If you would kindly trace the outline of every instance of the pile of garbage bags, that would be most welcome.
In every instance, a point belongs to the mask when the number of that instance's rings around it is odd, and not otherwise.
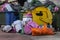
[[[43,26],[40,26],[34,22],[32,20],[27,22],[24,27],[24,23],[22,21],[18,20],[16,21],[14,21],[11,26],[9,25],[7,25],[3,27],[2,31],[9,33],[20,33],[30,35],[36,36],[39,35],[53,35],[54,34],[53,30],[54,32],[53,28],[50,27],[50,29],[47,25],[46,23],[45,25],[45,22]]]
[[[27,34],[27,35],[30,35],[30,34],[32,35],[35,36],[35,35],[53,35],[54,34],[54,31],[52,27],[52,19],[53,19],[53,15],[52,14],[53,12],[57,12],[60,9],[53,2],[49,1],[43,4],[40,1],[37,0],[34,0],[30,2],[28,1],[28,2],[25,2],[25,5],[23,6],[24,5],[18,2],[18,3],[16,1],[10,2],[9,3],[2,3],[0,7],[0,12],[9,12],[12,11],[14,12],[17,11],[16,15],[19,12],[26,12],[27,11],[28,12],[23,14],[23,18],[22,18],[23,20],[18,20],[18,19],[14,20],[11,25],[6,25],[2,28],[2,31],[7,32],[7,33],[13,32],[13,33],[22,33],[22,34]],[[41,25],[43,23],[43,25]],[[17,16],[14,16],[17,17]],[[2,5],[2,4],[4,4]],[[34,9],[36,9],[34,10]],[[44,11],[42,12],[42,11]],[[43,19],[41,20],[41,19]],[[21,6],[22,5],[22,6]],[[19,14],[18,14],[19,15]],[[14,19],[14,18],[13,18]],[[50,19],[51,19],[51,20]],[[35,22],[36,21],[36,22]],[[41,23],[41,24],[40,23]]]
[[[48,24],[44,22],[43,25],[39,25],[35,22],[33,20],[33,14],[32,16],[31,11],[29,11],[23,15],[23,20],[18,20],[14,21],[11,25],[5,25],[2,30],[2,31],[10,33],[10,32],[15,33],[20,33],[30,35],[36,36],[39,35],[53,35],[54,34],[53,30],[54,31],[51,25],[46,25]],[[37,21],[39,21],[38,19]],[[35,17],[35,19],[36,19],[36,18]]]

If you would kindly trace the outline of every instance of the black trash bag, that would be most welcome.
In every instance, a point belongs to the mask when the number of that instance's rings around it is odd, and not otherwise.
[[[24,6],[24,2],[28,1],[26,0],[17,0],[20,5],[23,6]]]
[[[47,8],[50,4],[51,5],[57,6],[53,3],[55,2],[49,1],[48,1],[44,4]]]
[[[35,1],[35,0],[31,2],[31,5],[34,6],[39,6],[44,5],[39,1]]]
[[[12,9],[16,12],[16,11],[20,11],[21,10],[21,6],[18,4],[19,5],[11,4]]]

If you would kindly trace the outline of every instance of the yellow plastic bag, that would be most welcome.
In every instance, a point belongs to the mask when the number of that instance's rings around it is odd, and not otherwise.
[[[39,6],[41,7],[36,7],[36,8],[32,10],[33,21],[37,23],[38,25],[42,25],[46,22],[47,23],[52,24],[52,18],[53,18],[52,14],[49,9],[43,6]],[[38,21],[37,22],[37,20],[38,20]]]

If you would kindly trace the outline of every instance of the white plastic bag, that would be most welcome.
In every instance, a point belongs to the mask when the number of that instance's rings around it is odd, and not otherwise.
[[[5,3],[5,8],[9,11],[13,11],[12,7],[9,5],[11,4]]]
[[[20,29],[21,31],[23,26],[22,21],[18,20],[14,21],[12,24],[12,26],[15,27],[17,33],[18,32],[19,32]]]
[[[13,28],[9,25],[5,25],[7,26],[4,26],[3,31],[8,32]]]
[[[40,2],[44,4],[46,1],[47,0],[39,0]]]
[[[33,1],[31,0],[27,0],[28,3],[31,3]]]
[[[32,18],[25,17],[24,19],[23,17],[23,24],[24,26],[27,22],[32,20]]]

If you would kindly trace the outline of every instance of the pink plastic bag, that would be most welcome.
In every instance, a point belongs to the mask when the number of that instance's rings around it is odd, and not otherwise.
[[[38,28],[39,26],[39,25],[32,21],[29,21],[28,24],[29,25],[33,27],[34,28]]]
[[[1,7],[0,5],[0,12],[4,12],[4,8],[6,8],[4,6],[6,5],[2,5]]]
[[[27,34],[31,34],[31,26],[27,24],[26,24],[24,28],[24,33]]]
[[[26,16],[28,17],[32,17],[32,14],[28,14],[27,12]]]
[[[14,27],[8,32],[11,33],[16,33],[16,28]]]
[[[59,10],[60,9],[56,6],[54,9],[55,12]]]
[[[31,28],[39,28],[39,24],[38,26],[35,22],[31,21],[30,21],[25,25],[24,29],[24,33],[27,34],[31,34]]]

